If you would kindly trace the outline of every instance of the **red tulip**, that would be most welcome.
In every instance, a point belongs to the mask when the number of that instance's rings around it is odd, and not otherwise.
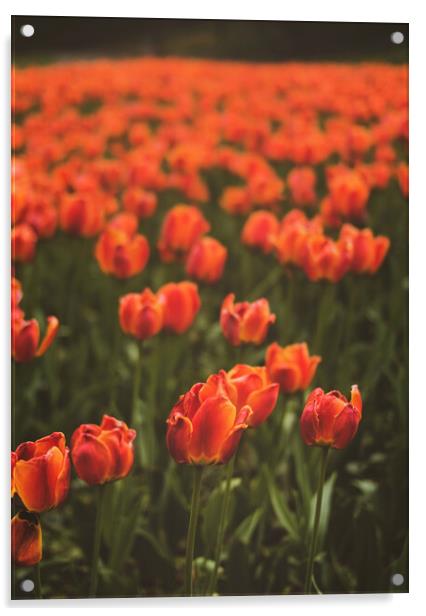
[[[357,431],[362,415],[362,398],[357,386],[353,384],[351,392],[351,402],[347,400],[345,396],[338,391],[332,391],[326,394],[321,388],[317,388],[311,392],[307,400],[300,419],[300,426],[302,438],[307,445],[330,446],[337,449],[345,448],[354,437]]]
[[[42,558],[42,532],[39,517],[32,513],[22,511],[13,517],[11,521],[11,542],[12,560],[15,566],[33,566],[40,562]]]
[[[280,225],[275,215],[269,211],[259,210],[251,214],[245,223],[241,233],[241,240],[244,245],[261,249],[265,253],[269,253],[274,247],[279,230]]]
[[[234,403],[227,397],[226,392],[221,382],[213,383],[207,380],[207,383],[199,383],[193,386],[189,392],[182,396],[172,410],[167,421],[167,446],[171,455],[177,463],[195,464],[197,465],[226,463],[236,451],[243,431],[249,427],[248,421],[252,412],[249,406],[244,406],[238,411]]]
[[[71,439],[71,452],[73,464],[80,479],[91,485],[97,485],[123,478],[128,475],[133,465],[134,459],[133,442],[136,436],[136,431],[127,427],[126,423],[105,414],[100,425],[90,424],[84,424],[75,430]]]
[[[70,478],[70,471],[69,450],[66,446],[64,434],[60,432],[55,432],[34,442],[25,442],[19,445],[12,457],[13,479],[12,484],[15,491],[29,511],[40,512],[56,507],[61,504],[68,494]]]
[[[366,272],[371,273],[375,273],[381,265],[390,247],[390,240],[384,236],[379,236],[375,237],[370,229],[360,229],[348,224],[342,226],[339,237],[339,241],[345,242],[349,242],[352,248],[352,257],[350,269],[358,273]]]
[[[222,304],[220,316],[220,324],[225,337],[233,346],[238,346],[242,343],[248,343],[261,344],[265,339],[270,324],[275,322],[276,316],[270,312],[269,304],[267,300],[262,298],[251,303],[248,302],[234,303],[235,295],[230,293],[224,300]]]
[[[145,236],[136,233],[138,222],[135,215],[128,213],[123,213],[116,216],[107,226],[98,239],[95,250],[95,256],[102,271],[107,274],[111,274],[122,279],[131,277],[141,272],[145,267],[148,260],[150,251],[148,242]]]
[[[160,300],[150,289],[147,288],[140,293],[130,293],[120,298],[119,309],[119,317],[120,325],[124,333],[129,334],[140,340],[144,340],[155,335],[162,329],[164,320],[164,305]]]
[[[40,357],[46,352],[53,342],[56,336],[59,326],[59,320],[54,316],[47,317],[47,328],[43,339],[39,345],[40,335],[39,323],[34,319],[25,320],[23,316],[23,312],[18,308],[12,311],[12,356],[18,363],[31,361],[35,357]]]
[[[252,412],[247,420],[250,427],[257,427],[266,420],[275,408],[279,392],[279,385],[270,379],[264,366],[260,367],[254,367],[243,364],[237,364],[226,374],[228,382],[235,388],[236,398],[233,393],[230,394],[238,410],[246,405],[250,408]]]
[[[171,330],[176,333],[181,333],[187,330],[192,324],[196,315],[200,308],[201,302],[197,285],[191,282],[184,281],[179,283],[169,283],[161,287],[157,292],[157,296],[164,306],[164,327]]]
[[[31,261],[34,257],[38,238],[36,233],[30,225],[25,223],[22,223],[15,226],[12,230],[11,238],[12,242],[12,257],[14,261],[23,262]]]
[[[194,244],[188,255],[186,262],[186,273],[190,276],[207,283],[215,283],[221,278],[227,257],[227,251],[226,247],[213,237],[204,237]]]
[[[173,207],[166,215],[163,221],[158,246],[161,258],[164,262],[170,262],[181,256],[185,256],[197,240],[210,229],[210,225],[198,208],[194,206],[184,205],[179,204]]]
[[[315,374],[318,365],[321,361],[321,356],[309,356],[308,348],[306,343],[294,344],[285,347],[281,347],[275,342],[268,347],[266,353],[266,367],[270,380],[279,384],[282,392],[291,393],[298,391],[304,391],[310,384]]]

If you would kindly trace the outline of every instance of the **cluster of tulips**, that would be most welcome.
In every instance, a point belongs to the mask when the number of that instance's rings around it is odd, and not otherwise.
[[[406,67],[365,64],[348,68],[336,65],[259,65],[147,58],[130,60],[79,62],[13,70],[12,259],[16,270],[36,258],[38,243],[63,233],[93,242],[93,255],[103,275],[129,280],[147,269],[156,258],[171,271],[175,263],[183,264],[185,280],[125,294],[113,299],[120,329],[141,344],[165,330],[180,335],[190,328],[202,307],[198,285],[214,285],[225,275],[229,248],[215,236],[209,209],[215,207],[232,227],[231,217],[244,217],[240,244],[275,257],[283,267],[299,267],[310,281],[339,282],[347,273],[374,274],[380,268],[390,248],[390,240],[365,226],[372,194],[395,180],[405,197],[408,193],[408,167],[401,154],[408,136]],[[182,394],[171,410],[165,426],[166,446],[175,462],[194,466],[194,483],[186,547],[185,594],[193,595],[193,557],[200,504],[201,472],[206,465],[227,464],[228,471],[218,525],[214,567],[207,587],[210,595],[216,591],[234,462],[244,431],[257,429],[275,411],[279,394],[304,393],[299,427],[304,444],[323,448],[314,521],[307,558],[305,592],[311,592],[328,450],[345,448],[355,436],[362,416],[361,394],[355,384],[348,400],[342,393],[315,388],[307,395],[322,357],[310,355],[306,342],[282,346],[276,341],[267,346],[262,366],[241,363],[214,373]],[[18,446],[12,454],[12,496],[19,497],[20,511],[12,518],[12,557],[17,566],[38,566],[43,556],[40,514],[62,504],[70,489],[71,461],[78,477],[90,486],[100,486],[89,594],[96,597],[104,486],[127,476],[132,470],[138,445],[144,438],[136,407],[143,352],[139,350],[133,400],[127,423],[106,414],[99,425],[85,423],[76,428],[68,448],[62,431]],[[233,347],[263,344],[276,317],[264,296],[254,301],[237,301],[234,293],[222,294],[219,322],[224,339]],[[14,275],[12,282],[12,356],[16,363],[27,363],[44,354],[53,342],[60,326],[57,316],[49,316],[42,341],[37,319],[27,320],[20,305],[23,295],[21,284]],[[148,224],[169,191],[180,195],[162,216],[158,237],[151,237]],[[213,199],[213,174],[221,174],[219,194]]]

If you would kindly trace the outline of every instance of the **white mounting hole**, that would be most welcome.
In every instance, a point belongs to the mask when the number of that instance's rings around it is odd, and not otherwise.
[[[405,37],[404,36],[402,32],[396,31],[391,34],[391,39],[392,43],[399,45],[400,44],[403,42]]]
[[[398,573],[397,573],[392,576],[391,581],[394,586],[401,586],[404,582],[404,577],[402,574]]]
[[[21,35],[28,38],[28,37],[32,37],[34,34],[34,27],[30,24],[26,24],[21,26],[20,31]]]
[[[33,591],[35,587],[35,585],[33,581],[29,579],[26,579],[21,582],[21,588],[23,591],[28,593]]]

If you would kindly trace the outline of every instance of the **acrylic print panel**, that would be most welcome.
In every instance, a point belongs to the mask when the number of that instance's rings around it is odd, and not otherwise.
[[[406,592],[408,588],[407,550],[407,422],[408,26],[399,24],[154,20],[19,16],[13,18],[12,175],[12,325],[13,399],[12,598],[132,597]]]

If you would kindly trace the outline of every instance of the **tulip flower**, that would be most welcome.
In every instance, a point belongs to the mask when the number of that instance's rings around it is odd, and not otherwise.
[[[306,274],[311,281],[316,281],[324,279],[334,283],[338,282],[349,270],[351,265],[353,248],[351,242],[335,242],[330,238],[323,235],[312,235],[307,238],[303,251],[302,262],[302,266]]]
[[[180,204],[173,207],[166,215],[163,222],[158,243],[158,248],[161,258],[165,262],[170,262],[181,256],[185,256],[197,240],[203,235],[209,231],[210,225],[197,207]]]
[[[70,480],[70,471],[69,450],[66,446],[64,434],[60,432],[55,432],[34,442],[24,442],[18,446],[13,457],[13,479],[12,483],[14,490],[28,510],[34,512],[42,512],[58,506],[64,501],[68,493]]]
[[[65,232],[84,237],[91,237],[96,235],[100,232],[104,225],[105,215],[105,208],[98,195],[98,193],[86,193],[65,195],[60,203],[59,216],[60,226]]]
[[[352,248],[352,258],[350,268],[353,272],[361,273],[365,272],[373,274],[377,271],[385,258],[390,246],[390,240],[384,236],[380,236],[374,237],[372,232],[369,228],[360,230],[350,224],[346,224],[342,226],[339,236],[339,241],[350,243]]]
[[[226,247],[213,237],[204,237],[194,244],[187,257],[185,268],[188,275],[204,282],[209,283],[215,283],[221,278],[227,257],[227,251]]]
[[[125,210],[134,214],[139,218],[149,218],[155,213],[157,206],[157,195],[153,192],[143,190],[137,187],[129,187],[123,194],[123,207]]]
[[[270,324],[275,322],[277,316],[270,312],[269,304],[267,300],[262,298],[251,303],[247,302],[234,303],[235,295],[232,293],[226,296],[222,304],[220,316],[220,324],[225,338],[234,346],[238,346],[242,343],[253,343],[259,345],[264,341]]]
[[[104,415],[100,425],[94,424],[82,424],[74,432],[71,439],[71,455],[77,476],[91,486],[98,485],[97,513],[95,527],[89,597],[95,597],[97,589],[99,552],[101,544],[101,535],[102,517],[105,500],[105,484],[126,477],[132,468],[134,460],[134,451],[133,442],[136,436],[136,431],[128,428],[126,423],[108,415]]]
[[[313,205],[316,201],[315,184],[316,180],[315,171],[310,167],[296,167],[290,171],[287,177],[287,182],[293,202],[299,206]]]
[[[92,424],[84,424],[75,430],[71,439],[71,455],[78,477],[90,485],[99,485],[126,477],[132,468],[134,460],[133,442],[136,436],[135,430],[129,429],[125,422],[116,419],[105,414],[100,425]]]
[[[278,383],[283,393],[293,393],[297,391],[304,391],[310,384],[315,374],[318,365],[321,361],[321,356],[309,356],[308,347],[306,343],[293,344],[285,347],[282,347],[275,342],[267,348],[265,360],[267,373],[272,382]]]
[[[313,390],[307,400],[300,419],[300,427],[302,438],[308,446],[316,445],[322,447],[322,453],[319,472],[319,477],[314,519],[307,566],[304,591],[306,595],[311,592],[314,559],[316,554],[318,531],[321,513],[322,496],[326,473],[327,458],[330,448],[341,449],[346,447],[356,434],[362,414],[362,399],[357,385],[353,385],[351,391],[351,398],[350,403],[343,394],[336,390],[326,393],[320,388]]]
[[[129,334],[140,340],[144,340],[153,336],[162,329],[164,320],[164,304],[160,300],[150,289],[147,288],[140,293],[132,293],[125,295],[120,298],[119,309],[119,317],[120,325],[124,333]]]
[[[122,213],[110,222],[99,237],[95,249],[95,256],[102,271],[107,274],[111,274],[121,279],[128,278],[141,272],[145,267],[148,260],[150,251],[148,242],[146,237],[136,232],[138,224],[136,216],[129,213]]]
[[[285,264],[293,264],[301,267],[305,251],[305,246],[308,238],[314,235],[322,235],[323,226],[320,218],[316,217],[312,219],[308,219],[302,211],[293,208],[283,219],[275,241],[275,248],[279,262]]]
[[[169,329],[176,333],[182,333],[188,329],[192,324],[196,315],[200,309],[201,303],[197,285],[191,282],[184,281],[179,283],[169,283],[161,287],[157,292],[157,296],[164,306],[164,328]]]
[[[19,363],[31,361],[35,357],[40,357],[46,352],[53,342],[56,336],[59,326],[59,320],[54,316],[47,317],[47,326],[45,334],[40,344],[40,331],[38,322],[34,319],[28,320],[24,320],[22,311],[19,308],[12,311],[12,355],[15,361]]]
[[[14,516],[11,521],[11,538],[12,560],[15,566],[20,566],[24,567],[33,566],[40,562],[42,558],[42,532],[39,517],[33,513],[22,511]]]
[[[300,419],[300,427],[303,440],[308,445],[326,446],[338,449],[342,449],[346,447],[356,434],[362,415],[362,400],[357,385],[352,385],[350,402],[338,391],[332,391],[326,394],[321,388],[317,388],[311,392],[307,400]]]
[[[33,260],[35,253],[38,238],[36,233],[30,225],[26,223],[16,224],[12,231],[11,237],[12,245],[12,257],[14,261],[23,262],[28,262]]]
[[[276,242],[276,237],[279,231],[280,225],[275,215],[269,211],[259,210],[251,214],[245,223],[241,233],[241,239],[242,243],[248,246],[261,249],[266,254],[271,252]]]
[[[226,373],[226,378],[235,390],[235,395],[233,389],[228,390],[231,398],[238,409],[247,406],[251,409],[251,413],[247,420],[249,427],[256,428],[265,421],[273,411],[277,402],[279,391],[279,385],[270,379],[265,367],[255,367],[244,364],[238,364]]]

